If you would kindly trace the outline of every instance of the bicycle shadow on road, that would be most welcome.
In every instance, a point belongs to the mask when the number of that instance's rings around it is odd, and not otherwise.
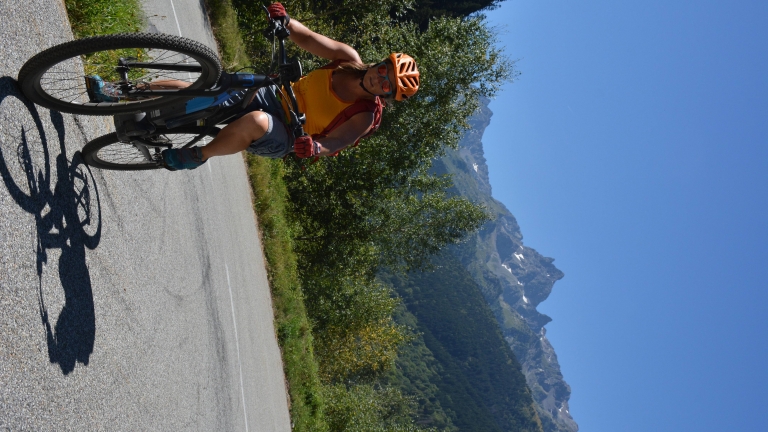
[[[50,362],[58,364],[65,375],[73,371],[77,362],[87,366],[94,346],[96,328],[93,295],[90,275],[86,262],[86,249],[96,249],[101,237],[101,207],[95,179],[77,151],[71,160],[67,159],[65,143],[66,129],[63,116],[58,112],[50,110],[50,121],[57,134],[50,139],[59,145],[49,143],[43,122],[35,106],[22,95],[16,81],[9,77],[0,77],[0,176],[6,189],[20,209],[34,217],[37,235],[36,254],[36,267],[38,279],[40,317],[45,328]],[[44,295],[43,275],[49,261],[49,250],[60,249],[57,266],[59,279],[64,293],[64,303],[54,325],[50,323]],[[18,250],[23,255],[28,251]]]

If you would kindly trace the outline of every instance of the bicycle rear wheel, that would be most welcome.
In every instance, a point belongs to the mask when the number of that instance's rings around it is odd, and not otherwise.
[[[195,127],[181,127],[170,130],[159,130],[154,134],[148,137],[143,137],[134,143],[120,142],[115,132],[97,138],[86,144],[82,150],[83,158],[86,164],[92,167],[103,169],[126,171],[159,169],[163,167],[160,153],[166,148],[180,148],[190,146],[201,146],[206,144],[217,135],[219,129],[215,128]]]
[[[204,45],[190,39],[164,34],[135,33],[98,36],[71,41],[48,49],[36,55],[26,62],[19,72],[19,81],[26,97],[44,107],[63,112],[90,115],[110,115],[141,112],[161,106],[171,101],[175,97],[136,93],[129,96],[117,96],[117,102],[97,102],[89,99],[86,78],[97,75],[106,82],[117,83],[123,88],[139,89],[154,81],[176,80],[188,83],[190,89],[213,87],[221,74],[221,66],[215,53]]]

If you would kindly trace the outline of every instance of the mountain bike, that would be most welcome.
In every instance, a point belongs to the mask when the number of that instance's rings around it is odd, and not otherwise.
[[[267,75],[223,72],[217,56],[211,49],[193,40],[166,34],[135,33],[89,37],[58,45],[39,53],[26,62],[19,72],[19,80],[24,95],[30,100],[46,108],[67,113],[99,116],[114,115],[115,132],[94,139],[82,148],[83,158],[88,166],[116,170],[142,170],[164,168],[161,153],[164,149],[190,147],[215,137],[220,127],[239,117],[259,88],[276,85],[280,96],[288,102],[287,123],[295,138],[304,135],[305,115],[301,113],[290,84],[303,76],[299,60],[288,61],[284,41],[290,33],[280,20],[270,20],[264,35],[273,39],[272,67],[276,71]],[[97,99],[93,91],[94,76],[111,87],[111,97]],[[166,88],[163,83],[177,83],[176,88]],[[275,54],[275,39],[278,49]]]

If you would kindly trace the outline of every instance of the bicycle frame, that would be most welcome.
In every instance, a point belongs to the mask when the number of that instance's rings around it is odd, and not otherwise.
[[[196,122],[200,125],[208,125],[212,127],[219,124],[225,124],[227,120],[235,116],[245,108],[252,98],[254,92],[262,87],[276,84],[274,79],[263,75],[243,74],[223,74],[219,84],[216,88],[204,91],[204,96],[192,97],[179,97],[165,106],[152,110],[135,114],[118,115],[114,116],[115,126],[116,131],[121,141],[128,142],[135,138],[152,134],[159,128],[170,129]],[[231,101],[234,92],[238,90],[247,90],[243,96],[241,102],[227,107],[221,106],[225,102]],[[185,94],[203,92],[199,90]]]

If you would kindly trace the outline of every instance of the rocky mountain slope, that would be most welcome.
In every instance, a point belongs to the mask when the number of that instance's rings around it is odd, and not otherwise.
[[[483,132],[490,122],[492,113],[488,107],[488,100],[483,100],[479,110],[471,120],[472,129],[465,134],[458,151],[453,151],[436,164],[435,169],[439,172],[452,174],[455,186],[455,192],[485,204],[495,216],[470,241],[452,250],[480,287],[484,297],[493,312],[505,338],[521,365],[545,432],[575,432],[579,427],[569,413],[570,388],[562,376],[554,349],[546,337],[545,326],[552,318],[538,312],[536,307],[548,297],[556,281],[565,275],[553,265],[554,259],[542,256],[535,250],[524,245],[520,228],[511,212],[500,202],[493,198],[482,143]]]

